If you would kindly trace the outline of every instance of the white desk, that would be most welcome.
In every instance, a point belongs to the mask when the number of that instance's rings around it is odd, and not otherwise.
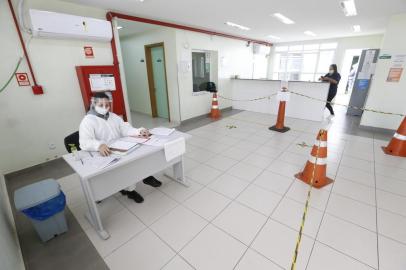
[[[79,176],[81,180],[81,184],[85,195],[89,210],[86,217],[102,239],[107,239],[111,236],[104,228],[102,223],[96,202],[111,196],[120,191],[140,181],[149,176],[171,167],[173,169],[172,173],[168,176],[181,183],[188,186],[187,180],[184,176],[183,157],[180,156],[168,162],[166,160],[163,146],[154,146],[142,145],[134,151],[124,156],[117,162],[103,169],[98,169],[75,160],[72,154],[67,154],[63,156],[64,160],[68,163]],[[173,140],[183,136],[186,140],[192,136],[181,132],[176,131],[167,137],[171,140]]]

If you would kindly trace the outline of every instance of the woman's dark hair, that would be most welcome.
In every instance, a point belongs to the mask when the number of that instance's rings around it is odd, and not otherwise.
[[[334,70],[334,74],[335,73],[339,72],[337,70],[337,65],[335,64],[331,64],[330,67],[331,68]]]

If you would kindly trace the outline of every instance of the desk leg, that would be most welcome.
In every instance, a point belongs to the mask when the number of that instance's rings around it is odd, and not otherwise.
[[[187,187],[189,187],[189,184],[185,176],[184,171],[183,160],[183,156],[182,156],[180,161],[172,166],[173,174],[174,175],[170,175],[164,174],[167,176],[178,182]]]
[[[86,215],[86,217],[89,222],[93,227],[102,239],[105,240],[109,238],[110,236],[109,234],[103,227],[98,209],[89,184],[88,179],[82,179],[81,183],[86,199],[88,206],[89,211]]]

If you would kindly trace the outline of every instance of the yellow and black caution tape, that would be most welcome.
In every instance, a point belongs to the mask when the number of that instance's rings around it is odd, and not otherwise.
[[[222,95],[217,94],[218,97],[223,99],[231,101],[244,102],[256,101],[260,100],[269,99],[274,96],[278,94],[276,93],[274,93],[274,94],[266,96],[250,99],[234,99],[222,96]]]
[[[362,107],[360,107],[349,105],[337,103],[330,101],[331,102],[322,99],[316,98],[300,93],[292,91],[289,91],[289,93],[308,98],[309,99],[314,100],[325,103],[328,103],[332,105],[343,106],[343,107],[352,108],[358,110],[366,111],[371,112],[388,115],[392,115],[397,116],[404,117],[406,116],[405,114],[388,112],[373,109]],[[278,94],[274,92],[274,94],[266,96],[250,99],[236,99],[230,98],[217,94],[218,97],[227,100],[231,101],[244,102],[249,102],[262,100],[267,99],[272,99],[270,98]]]
[[[319,143],[314,164],[312,175],[309,188],[307,193],[306,204],[305,202],[304,210],[296,244],[291,266],[291,270],[295,270],[301,241],[305,223],[311,197],[311,193],[313,188],[315,175],[316,165],[318,160],[320,145],[321,141],[319,139]],[[375,113],[405,117],[405,114],[387,112],[368,108],[342,104],[333,102],[332,101],[328,102],[328,101],[292,91],[289,91],[290,93],[310,99],[329,104],[334,105],[341,106],[358,110],[366,111]],[[271,99],[271,97],[277,95],[277,93],[271,95],[252,99],[235,99],[229,98],[219,95],[218,96],[223,99],[233,101],[245,101],[249,102],[252,101],[256,101],[266,99]],[[313,147],[304,142],[296,144],[302,147]],[[326,130],[321,130],[318,137],[320,138]],[[229,129],[234,128],[231,126],[227,126]]]
[[[333,102],[332,101],[328,102],[328,101],[322,99],[316,98],[303,94],[292,91],[288,91],[291,93],[300,96],[325,103],[328,103],[332,105],[343,106],[343,107],[352,108],[358,110],[366,111],[371,112],[382,114],[399,116],[404,117],[406,116],[405,114],[395,113],[388,112],[372,109],[363,107],[359,107],[355,106],[342,104]]]
[[[311,194],[313,187],[315,175],[316,165],[319,157],[319,153],[321,141],[320,139],[319,140],[318,148],[316,154],[316,158],[313,167],[312,175],[309,188],[307,193],[307,197],[302,218],[301,225],[299,231],[298,237],[297,239],[294,253],[291,266],[291,270],[295,270],[296,268],[296,264],[298,256],[299,249],[301,241],[306,218],[308,211]],[[317,138],[321,138],[325,131],[326,130],[321,130]]]

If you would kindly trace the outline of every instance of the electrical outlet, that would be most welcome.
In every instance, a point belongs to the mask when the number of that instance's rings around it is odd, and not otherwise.
[[[48,144],[49,149],[52,150],[56,149],[56,147],[55,143],[51,142]]]

